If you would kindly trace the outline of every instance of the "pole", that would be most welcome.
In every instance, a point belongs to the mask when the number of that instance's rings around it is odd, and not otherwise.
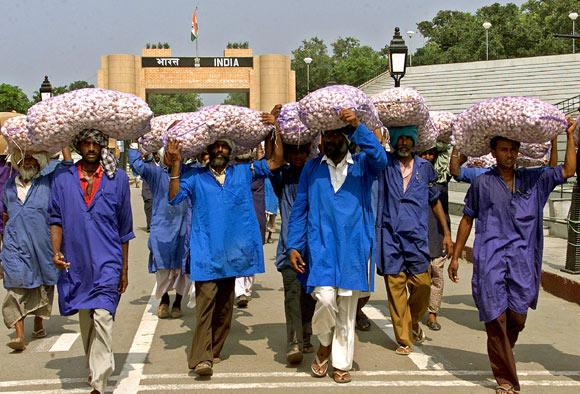
[[[309,69],[309,65],[307,62],[307,93],[310,93],[310,89],[309,86],[310,82]]]
[[[572,38],[573,50],[573,52],[571,53],[575,54],[575,38]],[[573,24],[573,28],[572,35],[575,35],[575,20],[572,20]]]
[[[412,67],[412,37],[411,35],[409,42],[409,67]]]
[[[486,60],[489,60],[489,44],[488,31],[486,28]]]

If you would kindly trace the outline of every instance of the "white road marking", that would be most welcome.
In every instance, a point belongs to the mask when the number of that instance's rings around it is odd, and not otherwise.
[[[400,375],[409,376],[442,377],[448,376],[452,377],[467,376],[483,376],[491,378],[493,377],[491,370],[386,370],[382,371],[351,371],[351,376],[396,376]],[[311,377],[311,374],[306,372],[265,372],[261,373],[257,372],[242,372],[238,373],[213,373],[213,378],[233,379],[244,378],[292,378]],[[535,377],[551,376],[558,377],[573,377],[580,376],[580,371],[553,371],[540,370],[536,371],[518,371],[518,376]],[[194,375],[182,373],[183,374],[151,374],[143,375],[142,380],[163,379],[185,379],[192,378]]]
[[[380,309],[374,306],[367,304],[363,309],[367,315],[395,344],[397,343],[392,323],[390,317],[385,316],[388,312],[386,306],[385,306]],[[441,363],[435,363],[432,357],[424,353],[419,346],[413,346],[413,352],[407,357],[421,370],[431,369],[436,370],[443,370],[444,368]],[[384,313],[381,309],[385,309]]]
[[[158,318],[156,314],[156,309],[159,302],[155,298],[155,286],[149,298],[148,304],[143,313],[141,321],[136,333],[122,370],[120,374],[120,380],[113,393],[137,393],[147,357],[151,347],[158,322]]]
[[[312,378],[314,380],[307,382],[278,382],[256,383],[203,383],[181,384],[167,384],[143,385],[139,386],[139,391],[159,391],[182,390],[230,390],[253,389],[283,389],[300,387],[301,388],[314,388],[337,387],[349,388],[358,387],[465,387],[494,387],[498,384],[491,380],[479,381],[449,380],[429,380],[417,381],[407,380],[385,381],[360,381],[354,380],[346,385],[339,384],[331,381]],[[521,385],[526,387],[537,386],[564,387],[575,387],[580,386],[580,381],[520,381]]]
[[[62,352],[70,350],[70,349],[74,343],[80,335],[79,333],[65,333],[61,334],[57,340],[49,350],[51,352]]]
[[[386,370],[382,371],[350,371],[354,378],[390,376],[437,377],[472,377],[487,378],[487,380],[476,381],[452,380],[439,380],[435,381],[421,380],[390,381],[356,380],[352,382],[358,386],[363,386],[368,383],[368,387],[381,386],[430,386],[459,386],[474,385],[493,386],[493,377],[491,371],[483,370]],[[32,393],[45,392],[53,393],[70,392],[86,392],[86,378],[63,378],[55,379],[20,380],[0,382],[0,388],[7,388],[72,384],[78,384],[84,388],[59,389],[49,390],[45,389],[27,391]],[[217,373],[213,375],[213,379],[233,379],[254,378],[258,379],[277,378],[311,378],[311,374],[304,372],[254,372],[242,373]],[[566,377],[571,378],[580,376],[580,371],[559,371],[531,370],[529,371],[518,371],[518,375],[522,377]],[[550,385],[566,387],[571,386],[580,386],[580,382],[567,380],[528,380],[520,383],[529,386],[545,386]],[[141,381],[154,380],[168,380],[193,379],[192,375],[184,373],[180,374],[155,374],[141,375]],[[191,384],[140,384],[137,389],[150,391],[155,387],[164,387],[169,390],[177,390],[186,389],[192,385],[198,385],[198,383]],[[309,387],[311,382],[250,382],[242,384],[249,385],[262,385],[258,388],[269,388],[272,384],[282,387],[290,387],[295,384],[303,385],[300,387]],[[121,377],[117,375],[110,377],[110,383],[118,381]],[[214,386],[225,385],[221,383],[206,383]],[[321,380],[313,380],[316,385],[325,382]],[[254,387],[252,386],[245,386],[238,389]],[[228,383],[226,388],[233,386]],[[333,382],[326,382],[333,386]]]

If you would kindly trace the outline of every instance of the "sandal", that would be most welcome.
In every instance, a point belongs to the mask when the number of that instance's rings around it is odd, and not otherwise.
[[[419,327],[417,332],[413,330],[413,335],[414,343],[416,344],[420,344],[424,342],[426,338],[426,335],[423,330]]]
[[[335,382],[340,384],[345,383],[350,383],[352,379],[350,374],[349,371],[337,370],[336,368],[333,372],[332,376]]]
[[[356,320],[356,329],[357,329],[361,331],[370,331],[371,327],[371,323],[369,318],[363,313],[365,312],[360,311],[360,315],[357,315]]]
[[[426,324],[429,329],[433,331],[437,331],[441,330],[441,325],[436,321],[434,321],[428,320]]]
[[[412,350],[410,346],[406,346],[400,345],[399,346],[395,351],[396,354],[406,356],[408,356],[411,352],[412,354]]]
[[[39,338],[43,338],[47,336],[46,332],[44,328],[40,328],[42,329],[34,331],[32,333],[32,338],[39,339]]]
[[[316,354],[314,359],[311,365],[311,370],[314,376],[317,377],[323,377],[327,375],[329,364],[330,355],[323,361],[321,362],[318,356],[318,354]]]
[[[26,349],[26,342],[24,338],[17,338],[14,340],[9,342],[7,345],[9,347],[15,351],[22,351]]]

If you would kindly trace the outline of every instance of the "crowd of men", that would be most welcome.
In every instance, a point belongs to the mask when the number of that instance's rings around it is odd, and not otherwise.
[[[320,144],[284,145],[277,130],[266,138],[264,159],[236,158],[236,143],[222,138],[207,147],[207,156],[186,165],[178,141],[169,141],[159,160],[149,160],[134,145],[129,151],[130,168],[143,179],[150,191],[149,250],[148,270],[156,275],[159,318],[180,318],[183,297],[190,292],[195,302],[195,326],[187,365],[199,376],[211,376],[226,344],[235,304],[246,308],[254,275],[264,272],[265,206],[255,202],[266,179],[278,198],[281,228],[275,265],[283,280],[288,363],[301,363],[304,353],[314,352],[312,335],[320,342],[310,369],[315,377],[326,377],[332,364],[332,378],[338,383],[350,383],[355,343],[355,328],[367,329],[371,326],[361,309],[374,288],[375,272],[384,278],[397,346],[394,352],[405,357],[426,338],[420,323],[428,310],[427,327],[438,331],[445,261],[450,258],[448,274],[453,283],[458,281],[459,259],[474,222],[477,218],[474,252],[473,296],[488,335],[488,354],[499,393],[517,393],[520,389],[512,350],[525,323],[527,310],[536,306],[543,244],[542,211],[551,191],[576,172],[575,122],[569,123],[564,164],[557,167],[555,153],[549,166],[531,169],[515,168],[520,143],[496,136],[489,146],[498,166],[487,169],[464,169],[461,154],[440,146],[416,153],[417,129],[414,125],[389,129],[390,149],[383,147],[383,134],[369,130],[351,109],[341,109],[340,116],[346,127],[322,132]],[[8,345],[17,352],[25,350],[24,320],[27,315],[35,316],[33,338],[46,337],[43,320],[49,319],[56,285],[61,316],[79,315],[79,323],[89,371],[88,381],[94,392],[104,392],[115,367],[112,346],[113,322],[121,294],[127,289],[129,241],[134,238],[128,176],[118,166],[102,132],[92,129],[80,132],[72,145],[82,158],[74,164],[67,148],[63,153],[63,162],[50,161],[46,154],[13,152],[10,163],[3,157],[0,163],[3,222],[2,262],[4,287],[8,290],[2,308],[5,325],[16,330]],[[452,173],[458,179],[471,182],[455,245],[451,238],[446,189]],[[262,114],[262,122],[274,126],[281,107],[277,105],[271,113]],[[174,289],[176,293],[172,306],[169,294]]]

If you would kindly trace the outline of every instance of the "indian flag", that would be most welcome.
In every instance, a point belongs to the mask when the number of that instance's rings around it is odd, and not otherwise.
[[[192,16],[192,24],[191,37],[191,41],[195,41],[197,39],[198,35],[198,31],[197,12],[197,8],[196,8],[193,13]]]

